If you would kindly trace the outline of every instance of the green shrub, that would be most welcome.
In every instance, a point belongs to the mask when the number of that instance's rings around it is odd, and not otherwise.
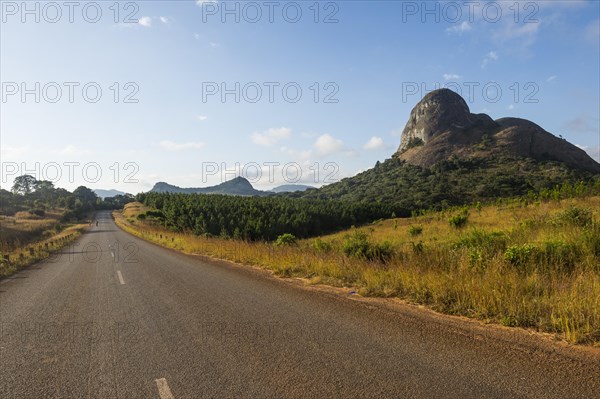
[[[464,210],[459,213],[454,215],[449,218],[449,224],[454,227],[458,229],[463,227],[466,225],[469,216],[468,211]]]
[[[545,242],[540,255],[539,262],[540,266],[545,265],[551,269],[566,272],[570,272],[573,270],[576,263],[581,257],[581,250],[576,244],[563,242],[559,240]]]
[[[275,240],[275,245],[280,246],[285,246],[294,245],[298,242],[297,241],[296,237],[292,234],[288,233],[286,233],[277,237],[276,242]]]
[[[406,146],[404,150],[408,150],[412,148],[418,147],[424,145],[424,141],[420,138],[416,137],[414,137],[410,139]]]
[[[486,263],[486,259],[482,250],[478,248],[470,248],[468,252],[469,266],[470,268],[474,268],[482,270],[485,269]]]
[[[412,249],[415,254],[420,254],[424,252],[424,244],[421,240],[417,243],[411,242],[412,246]]]
[[[520,246],[514,245],[507,248],[504,256],[506,261],[515,266],[521,267],[532,261],[539,253],[539,249],[531,244],[525,244]]]
[[[347,236],[343,244],[343,251],[347,256],[374,261],[379,261],[384,263],[391,259],[393,253],[393,249],[390,243],[386,242],[380,243],[372,243],[367,234],[361,231],[357,231],[352,234]]]
[[[41,217],[45,216],[45,210],[40,208],[36,209],[34,209],[30,211],[32,214],[37,216]]]
[[[64,213],[60,219],[61,222],[69,222],[72,220],[76,219],[77,216],[75,212],[70,210]]]
[[[313,247],[316,251],[321,252],[330,252],[332,249],[332,244],[319,238],[318,238],[313,241]]]
[[[146,212],[146,216],[148,217],[152,217],[160,219],[164,219],[165,217],[164,213],[162,211],[158,210],[150,210]]]
[[[596,257],[600,257],[600,224],[593,224],[590,228],[585,231],[582,236],[582,243],[592,255]]]
[[[555,220],[559,223],[566,224],[570,224],[576,226],[582,227],[586,227],[591,225],[593,220],[592,215],[592,211],[588,209],[581,208],[574,206],[570,206],[568,209],[556,215]]]
[[[409,231],[410,236],[412,236],[414,237],[419,235],[422,234],[423,229],[422,226],[416,226],[412,225],[414,226],[410,226],[408,231]]]
[[[137,215],[137,219],[141,220],[145,220],[146,218],[146,214],[144,213],[139,214]]]
[[[505,251],[507,244],[508,238],[504,232],[486,232],[485,230],[475,229],[464,235],[454,244],[454,248],[475,248],[483,250],[487,254],[492,254]]]

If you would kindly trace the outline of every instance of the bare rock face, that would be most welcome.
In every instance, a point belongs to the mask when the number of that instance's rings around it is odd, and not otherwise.
[[[600,173],[600,164],[595,161],[584,151],[561,138],[556,137],[536,124],[527,120],[516,118],[503,118],[495,121],[486,114],[472,114],[462,97],[449,89],[439,89],[428,94],[413,108],[401,138],[401,143],[396,156],[409,163],[426,167],[453,157],[465,158],[474,157],[525,157],[562,162],[571,167]]]
[[[471,124],[471,115],[468,106],[461,96],[448,89],[440,89],[432,92],[426,95],[411,111],[410,118],[403,131],[399,151],[403,151],[409,147],[409,143],[415,143],[420,140],[424,143],[429,142],[435,135],[446,131],[458,129]]]

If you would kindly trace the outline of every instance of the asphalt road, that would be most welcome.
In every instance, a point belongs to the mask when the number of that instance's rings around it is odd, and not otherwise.
[[[355,299],[341,291],[323,292],[276,279],[253,269],[213,262],[163,249],[119,230],[107,212],[99,214],[99,227],[94,226],[72,247],[64,249],[57,257],[40,263],[0,282],[0,398],[416,398],[600,398],[600,358],[597,350],[582,353],[520,334],[477,327],[408,306],[391,306]]]

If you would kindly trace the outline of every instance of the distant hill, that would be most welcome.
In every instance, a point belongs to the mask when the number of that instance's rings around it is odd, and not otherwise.
[[[223,194],[228,195],[251,196],[255,195],[260,196],[268,195],[269,193],[255,189],[248,180],[242,177],[237,177],[218,185],[201,188],[183,188],[163,182],[156,183],[150,192],[155,192],[164,193],[168,192],[173,193],[198,194]]]
[[[124,195],[127,193],[118,190],[112,189],[108,190],[102,189],[93,189],[94,193],[99,197],[103,199],[106,198],[113,197],[119,195]]]
[[[600,179],[600,165],[582,150],[563,139],[555,136],[527,119],[505,118],[494,121],[486,114],[471,114],[465,101],[457,94],[447,89],[430,92],[414,107],[402,135],[399,149],[391,158],[360,174],[320,188],[303,192],[280,194],[291,197],[334,199],[392,204],[406,214],[412,210],[434,208],[522,195],[567,182],[573,183],[580,180]]]
[[[282,185],[275,187],[269,191],[276,193],[290,192],[303,191],[314,188],[314,187],[306,185],[296,184],[285,184],[287,185]]]
[[[441,89],[429,93],[413,108],[401,138],[401,143],[396,156],[412,164],[427,167],[432,166],[437,162],[455,158],[463,159],[474,158],[496,158],[509,157],[528,158],[540,161],[556,161],[574,169],[600,173],[600,164],[594,160],[583,150],[563,139],[555,136],[529,120],[514,118],[503,118],[495,120],[485,114],[472,114],[463,98],[449,89]]]

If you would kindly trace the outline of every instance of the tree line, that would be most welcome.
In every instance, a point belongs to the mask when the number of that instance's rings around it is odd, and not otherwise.
[[[28,211],[39,216],[44,216],[46,209],[65,209],[64,219],[80,218],[90,211],[104,209],[117,209],[134,200],[133,196],[123,195],[102,199],[97,196],[94,191],[84,186],[80,186],[72,192],[62,188],[55,187],[52,181],[38,180],[30,175],[23,175],[15,178],[11,191],[0,189],[0,214],[12,215],[20,211]]]
[[[142,218],[150,218],[175,231],[185,231],[200,235],[218,236],[252,241],[259,240],[273,240],[282,234],[289,233],[301,238],[324,234],[356,225],[364,224],[375,220],[394,216],[393,208],[384,204],[312,199],[296,199],[281,197],[247,197],[220,195],[159,193],[149,192],[136,195],[138,200],[147,206],[159,211],[148,211]]]

